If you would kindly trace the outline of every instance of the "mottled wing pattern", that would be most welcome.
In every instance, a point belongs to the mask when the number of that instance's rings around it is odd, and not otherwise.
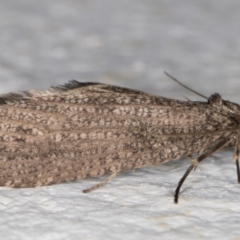
[[[0,148],[1,152],[0,161],[0,185],[14,187],[32,187],[64,182],[118,172],[128,169],[132,169],[160,163],[197,153],[199,154],[213,143],[221,138],[230,136],[229,131],[220,131],[236,128],[237,122],[211,103],[174,100],[152,95],[139,91],[104,84],[92,83],[80,83],[76,81],[72,81],[62,86],[53,88],[48,91],[42,92],[31,91],[19,93],[14,93],[0,96]]]

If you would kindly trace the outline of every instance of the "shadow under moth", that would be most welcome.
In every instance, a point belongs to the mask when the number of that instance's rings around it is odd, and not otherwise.
[[[191,171],[196,168],[198,164],[216,151],[227,146],[235,146],[234,157],[237,168],[238,182],[240,182],[239,164],[238,159],[239,151],[240,105],[222,99],[219,94],[213,94],[205,101],[193,101],[175,100],[149,94],[144,92],[116,86],[98,83],[80,82],[73,80],[62,86],[54,87],[45,92],[27,91],[0,95],[0,149],[1,153],[0,160],[0,186],[5,186],[19,188],[35,187],[66,182],[108,174],[107,178],[102,182],[91,188],[84,190],[85,193],[99,188],[122,171],[140,168],[151,165],[155,165],[184,157],[197,156],[181,179],[175,192],[174,202],[178,203],[178,197],[181,186]]]

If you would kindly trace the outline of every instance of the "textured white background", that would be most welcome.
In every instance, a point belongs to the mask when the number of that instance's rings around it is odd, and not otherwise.
[[[147,0],[89,0],[54,0],[50,1],[14,0],[0,1],[0,93],[32,88],[41,90],[57,84],[62,84],[69,79],[76,79],[80,81],[97,81],[135,88],[165,96],[179,98],[186,96],[193,100],[198,98],[167,79],[163,74],[163,70],[167,70],[189,86],[208,96],[214,92],[220,92],[224,98],[239,103],[240,75],[240,32],[239,28],[240,14],[240,2],[236,0],[223,1],[207,0]],[[178,206],[173,203],[173,194],[179,180],[190,163],[185,159],[158,166],[121,174],[103,188],[89,194],[83,194],[82,190],[91,186],[102,180],[97,178],[71,183],[33,189],[18,189],[0,188],[0,239],[92,239],[199,239],[240,239],[240,187],[237,183],[235,164],[231,161],[232,149],[215,154],[199,165],[198,169],[190,175],[182,189]]]

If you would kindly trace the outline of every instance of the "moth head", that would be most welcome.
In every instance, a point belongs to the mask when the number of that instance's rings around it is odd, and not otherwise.
[[[208,103],[215,107],[220,107],[229,112],[235,114],[240,114],[240,105],[237,104],[226,100],[223,100],[220,95],[221,94],[216,93],[212,95],[208,98]]]
[[[208,98],[208,103],[215,107],[220,107],[226,111],[227,111],[235,115],[240,115],[240,106],[236,103],[235,103],[228,101],[222,99],[220,95],[221,94],[215,93],[213,95]]]
[[[208,103],[214,106],[221,106],[223,103],[223,101],[219,93],[214,93],[216,94],[212,94],[208,99]]]

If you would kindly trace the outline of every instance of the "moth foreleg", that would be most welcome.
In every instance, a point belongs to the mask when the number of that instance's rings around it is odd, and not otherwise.
[[[98,184],[97,184],[92,187],[88,189],[83,190],[83,193],[88,193],[97,189],[103,186],[109,181],[115,177],[118,173],[119,172],[115,172],[113,173],[109,176],[103,181]]]
[[[235,160],[236,164],[237,173],[238,183],[240,183],[240,175],[239,160],[239,139],[240,135],[238,132],[237,134],[236,142],[235,146],[233,159]]]
[[[223,138],[219,140],[217,144],[214,145],[207,149],[204,153],[194,160],[194,161],[187,170],[183,176],[180,180],[178,184],[178,186],[175,191],[174,199],[174,203],[178,203],[179,192],[182,185],[189,174],[192,170],[192,169],[196,168],[197,164],[199,163],[206,158],[219,149],[225,145],[229,140],[228,138]]]

